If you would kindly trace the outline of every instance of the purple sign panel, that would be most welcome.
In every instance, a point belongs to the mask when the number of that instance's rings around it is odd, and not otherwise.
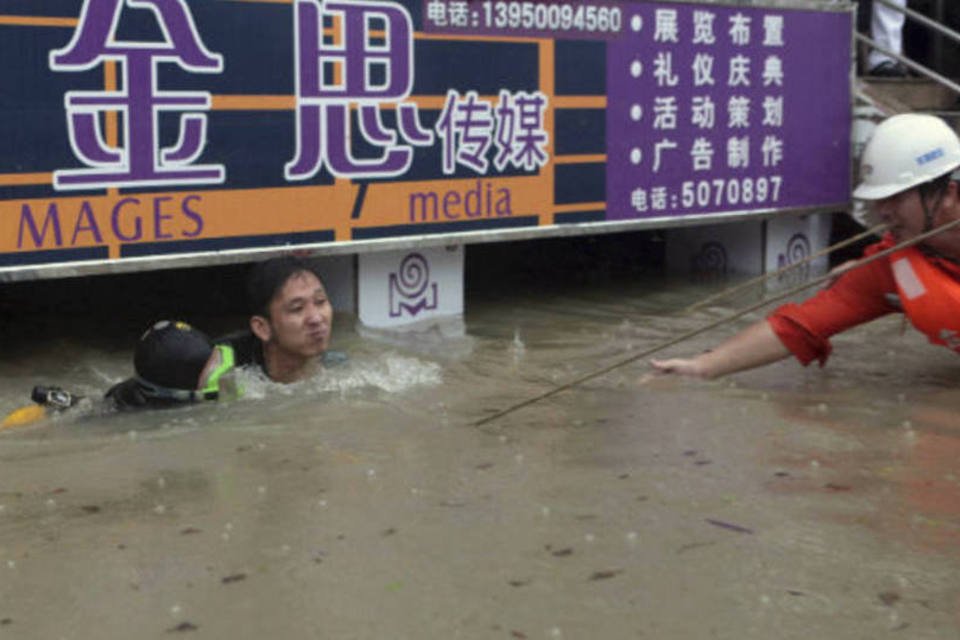
[[[606,170],[608,219],[628,219],[844,203],[850,198],[850,91],[849,86],[851,13],[664,3],[623,3],[623,30],[620,37],[607,43]]]

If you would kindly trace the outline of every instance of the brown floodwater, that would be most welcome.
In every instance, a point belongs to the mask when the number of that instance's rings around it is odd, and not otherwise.
[[[488,286],[470,290],[464,320],[414,334],[365,332],[349,315],[337,314],[334,346],[350,359],[304,383],[282,387],[245,375],[246,396],[233,402],[135,414],[78,413],[0,435],[0,638],[34,639],[225,638],[756,639],[958,638],[960,626],[960,360],[889,318],[835,338],[835,352],[826,368],[803,368],[792,361],[710,382],[655,376],[642,360],[476,428],[476,420],[721,317],[734,307],[716,306],[687,315],[680,310],[716,289],[717,283],[667,282],[648,273],[627,279],[573,278],[550,288]],[[0,364],[0,412],[22,405],[33,384],[54,382],[93,397],[128,373],[139,316],[77,318],[52,306],[19,319],[7,315],[6,355]],[[241,315],[207,311],[192,321],[215,332],[243,322]],[[696,353],[729,332],[722,328],[673,347],[663,354]]]

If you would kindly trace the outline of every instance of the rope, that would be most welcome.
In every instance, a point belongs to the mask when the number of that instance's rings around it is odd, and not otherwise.
[[[684,312],[689,313],[717,300],[722,299],[751,286],[761,284],[772,278],[780,276],[789,271],[805,265],[821,257],[872,235],[876,235],[887,227],[884,223],[874,227],[824,249],[807,257],[800,261],[783,267],[773,272],[759,276],[748,281],[714,294],[687,307]]]
[[[710,330],[733,321],[764,306],[792,296],[802,291],[837,277],[837,274],[828,273],[768,299],[764,300],[704,326],[687,332],[677,337],[620,360],[610,365],[577,378],[536,396],[529,398],[475,422],[472,426],[482,426],[509,414],[622,367]],[[865,258],[859,260],[856,268],[861,267],[955,227],[960,226],[960,218]]]

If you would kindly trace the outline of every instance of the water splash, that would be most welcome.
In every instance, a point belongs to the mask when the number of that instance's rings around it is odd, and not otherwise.
[[[244,400],[259,400],[273,395],[299,396],[305,393],[311,394],[335,392],[344,395],[354,391],[379,390],[391,393],[399,393],[415,387],[436,386],[443,382],[442,369],[439,364],[392,352],[387,352],[371,358],[361,356],[338,366],[325,369],[310,379],[292,384],[281,384],[270,381],[257,370],[243,369],[238,372],[238,381],[244,389]]]

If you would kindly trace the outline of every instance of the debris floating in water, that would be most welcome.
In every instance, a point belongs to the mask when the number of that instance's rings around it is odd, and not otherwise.
[[[835,491],[839,492],[844,491],[849,491],[853,488],[851,486],[834,483],[828,483],[823,486],[827,489],[831,491]]]
[[[244,573],[239,573],[230,575],[221,578],[221,584],[228,584],[245,580],[248,576]]]
[[[593,581],[608,579],[612,578],[622,573],[623,573],[623,569],[616,569],[612,570],[605,570],[597,571],[592,574],[588,580]]]
[[[721,528],[740,533],[753,534],[754,530],[738,525],[718,520],[708,518],[704,520],[708,523]]]

